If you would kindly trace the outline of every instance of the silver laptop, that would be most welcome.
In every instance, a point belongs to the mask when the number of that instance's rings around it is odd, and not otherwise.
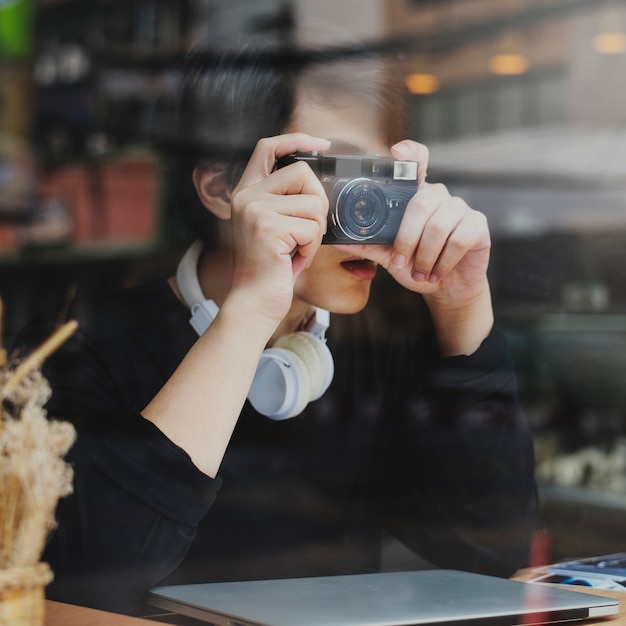
[[[495,626],[523,625],[600,617],[617,613],[620,606],[617,600],[541,584],[526,583],[454,570],[425,570],[352,575],[166,586],[152,589],[147,602],[161,608],[221,626],[411,626],[435,624],[465,624]]]

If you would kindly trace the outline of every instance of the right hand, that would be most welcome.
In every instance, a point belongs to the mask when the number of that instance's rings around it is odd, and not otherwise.
[[[231,213],[234,248],[234,270],[229,298],[235,298],[239,306],[245,306],[250,313],[277,325],[287,314],[292,303],[294,282],[299,273],[309,266],[321,243],[322,237],[326,231],[328,200],[322,185],[308,164],[300,162],[274,171],[276,159],[297,151],[324,151],[330,147],[329,141],[300,133],[293,133],[262,139],[258,142],[240,181],[231,195]]]

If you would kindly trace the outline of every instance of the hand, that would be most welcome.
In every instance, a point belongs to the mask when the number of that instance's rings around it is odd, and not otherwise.
[[[409,202],[394,242],[393,246],[363,245],[358,247],[358,254],[375,261],[385,268],[399,284],[414,292],[423,294],[433,317],[440,345],[445,344],[445,353],[465,353],[476,348],[489,331],[493,322],[487,274],[491,242],[486,219],[483,214],[472,209],[460,198],[452,197],[444,185],[425,183],[428,160],[428,149],[423,145],[406,139],[392,147],[391,151],[394,158],[419,161],[418,191]],[[344,246],[354,253],[356,246]]]
[[[486,219],[484,215],[472,209],[460,198],[452,197],[444,185],[425,183],[428,160],[428,147],[406,139],[391,148],[394,158],[419,161],[418,191],[409,203],[392,247],[372,245],[342,247],[379,263],[405,288],[444,301],[461,304],[474,298],[484,288],[490,248],[490,237]]]
[[[294,133],[260,140],[257,145],[239,183],[232,193],[231,200],[234,249],[234,267],[231,294],[240,295],[238,302],[254,315],[277,323],[285,317],[291,305],[295,278],[304,269],[309,266],[320,245],[326,229],[328,201],[321,183],[307,163],[297,163],[274,171],[276,159],[296,151],[322,151],[329,148],[331,142],[299,133]],[[241,304],[241,295],[246,302]]]

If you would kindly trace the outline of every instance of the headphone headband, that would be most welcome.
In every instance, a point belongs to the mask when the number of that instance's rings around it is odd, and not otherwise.
[[[196,240],[187,250],[177,266],[176,279],[179,291],[183,299],[189,308],[193,308],[194,304],[200,303],[206,299],[202,291],[197,275],[197,268],[199,259],[203,248],[203,244],[200,240]]]

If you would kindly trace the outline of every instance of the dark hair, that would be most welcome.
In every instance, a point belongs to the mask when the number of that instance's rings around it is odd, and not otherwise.
[[[192,50],[182,63],[180,80],[175,96],[161,104],[155,138],[162,153],[168,196],[175,205],[175,213],[185,215],[192,234],[210,244],[215,242],[215,220],[198,200],[192,180],[192,172],[198,165],[209,162],[228,163],[230,182],[234,187],[257,142],[261,137],[279,134],[288,123],[294,109],[295,91],[292,72],[261,51],[256,52],[245,45],[236,50],[219,50],[203,47]]]
[[[235,187],[258,140],[282,133],[292,118],[299,96],[320,104],[340,107],[358,100],[381,111],[385,115],[384,126],[389,144],[403,137],[405,125],[404,94],[399,91],[400,84],[387,64],[362,46],[330,47],[321,50],[276,44],[262,48],[247,44],[222,48],[198,47],[191,51],[182,64],[182,77],[175,97],[160,117],[158,140],[166,154],[165,165],[170,188],[174,193],[175,202],[188,214],[194,235],[213,243],[213,228],[210,214],[197,200],[191,176],[194,167],[209,162],[227,163],[229,185]]]

